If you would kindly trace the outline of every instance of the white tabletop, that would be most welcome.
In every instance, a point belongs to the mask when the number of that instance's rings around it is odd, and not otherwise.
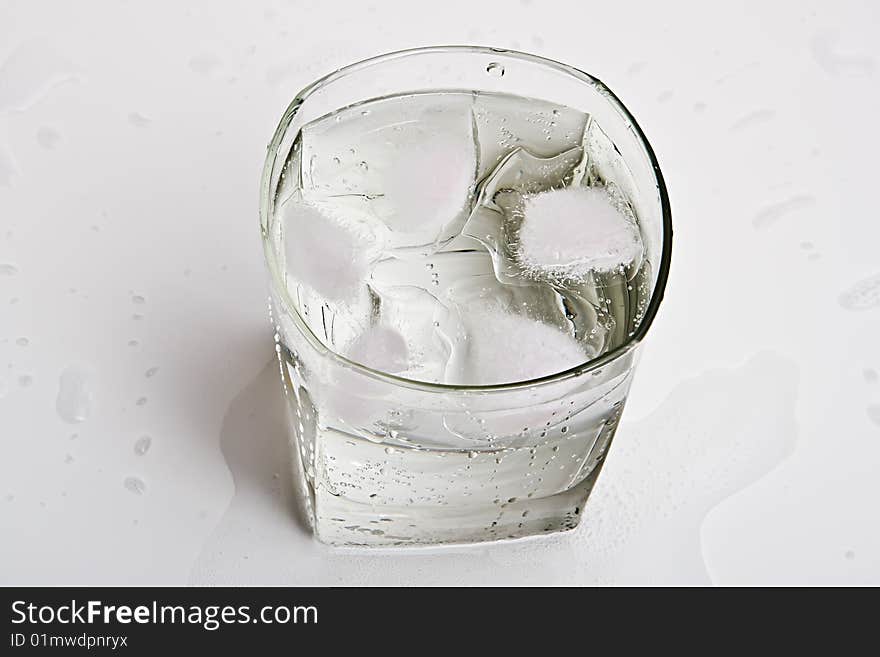
[[[416,2],[299,2],[209,3],[44,2],[0,0],[0,584],[281,584],[880,583],[880,380],[880,222],[877,211],[880,93],[879,9],[870,2],[632,3],[443,1],[432,8]],[[533,51],[581,67],[605,81],[636,115],[657,151],[671,193],[676,239],[666,301],[648,339],[618,436],[579,530],[556,537],[476,547],[375,552],[330,549],[315,543],[292,516],[281,398],[265,306],[266,290],[258,233],[258,182],[266,144],[287,102],[305,84],[333,68],[379,52],[435,43],[475,43]],[[58,395],[63,376],[84,378],[92,394],[91,408],[76,408]],[[147,434],[152,440],[146,454],[136,454],[135,443]]]

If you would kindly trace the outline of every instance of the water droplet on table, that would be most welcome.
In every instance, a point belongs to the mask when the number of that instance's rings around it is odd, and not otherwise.
[[[137,112],[131,112],[128,116],[129,123],[138,128],[145,128],[149,126],[152,122],[149,118]]]
[[[826,32],[814,35],[810,42],[810,49],[814,60],[826,72],[836,77],[847,74],[866,75],[873,75],[877,67],[876,63],[871,56],[855,52],[851,52],[845,47],[840,46],[840,34]]]
[[[758,213],[753,219],[752,223],[755,228],[763,228],[772,224],[788,214],[794,213],[811,208],[815,204],[815,200],[812,196],[806,195],[798,195],[772,205],[767,207]]]
[[[204,75],[208,75],[220,67],[221,63],[220,59],[215,55],[211,53],[201,53],[191,58],[189,64],[190,69],[197,73]]]
[[[141,456],[145,455],[149,450],[151,446],[152,442],[152,438],[148,435],[144,435],[137,439],[135,443],[133,448],[136,455]]]
[[[771,121],[776,115],[775,111],[768,109],[758,109],[743,116],[732,124],[730,128],[730,133],[736,133],[745,130],[750,127]]]
[[[875,275],[857,282],[839,296],[838,302],[844,309],[856,311],[872,309],[880,306],[880,274]]]
[[[158,372],[159,368],[155,366],[146,370],[145,375],[146,378],[152,378]]]
[[[130,492],[137,495],[142,495],[146,489],[146,485],[144,481],[138,477],[134,476],[129,476],[124,479],[123,484],[124,488]]]
[[[878,426],[880,426],[880,405],[876,404],[870,406],[866,409],[869,418],[872,422]]]
[[[79,367],[69,367],[62,372],[59,381],[59,388],[56,400],[56,410],[61,419],[69,423],[78,423],[87,420],[91,414],[93,402],[93,396],[90,373]]]
[[[50,127],[44,126],[37,131],[36,138],[39,145],[48,150],[53,150],[61,139],[61,134],[56,130]]]
[[[53,50],[52,44],[40,39],[33,39],[18,46],[0,66],[0,110],[26,110],[48,94],[56,85],[76,79],[76,72],[73,65]]]
[[[6,263],[0,263],[0,276],[14,276],[19,272],[18,268],[14,265]]]

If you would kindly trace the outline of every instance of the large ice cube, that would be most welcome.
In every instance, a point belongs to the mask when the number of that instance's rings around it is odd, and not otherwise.
[[[366,200],[371,210],[389,230],[388,245],[392,247],[429,247],[449,239],[457,233],[469,212],[475,182],[476,162],[470,94],[445,94],[441,96],[415,95],[401,99],[376,101],[351,108],[335,116],[319,120],[303,128],[302,180],[306,197],[328,199],[356,194]]]
[[[571,184],[577,167],[583,161],[584,151],[579,146],[550,157],[539,157],[522,148],[518,148],[506,156],[482,184],[478,201],[462,230],[462,234],[483,244],[492,256],[495,273],[499,280],[507,284],[515,285],[532,284],[523,280],[520,266],[514,261],[513,242],[522,217],[524,200],[526,196],[564,187]]]
[[[563,189],[552,190],[525,198],[522,219],[518,233],[518,242],[515,248],[518,259],[528,273],[537,277],[547,276],[555,279],[584,280],[594,272],[606,272],[625,269],[641,257],[642,244],[638,228],[625,203],[601,187],[572,187]]]
[[[466,334],[454,344],[452,356],[446,369],[446,383],[463,385],[485,385],[509,383],[534,379],[568,370],[588,360],[588,355],[577,341],[565,332],[524,315],[511,314],[499,305],[490,302],[466,306],[461,314]]]
[[[353,299],[365,286],[370,266],[376,257],[380,248],[377,232],[371,224],[369,216],[351,203],[344,205],[316,200],[305,200],[298,194],[294,194],[280,209],[282,216],[281,229],[283,233],[285,278],[289,289],[303,284],[329,301],[341,301]]]

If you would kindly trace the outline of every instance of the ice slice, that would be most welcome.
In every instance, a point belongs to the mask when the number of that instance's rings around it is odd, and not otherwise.
[[[625,203],[613,196],[608,189],[600,187],[573,187],[564,189],[553,190],[525,198],[522,221],[518,233],[518,242],[515,248],[517,258],[527,273],[533,276],[578,281],[585,280],[594,272],[607,272],[624,269],[641,258],[642,244],[638,228]]]
[[[534,379],[565,371],[587,361],[588,355],[577,341],[565,332],[527,317],[506,312],[502,307],[492,303],[469,306],[461,313],[466,333],[454,346],[446,374],[446,383],[462,385],[485,385],[509,383]]]

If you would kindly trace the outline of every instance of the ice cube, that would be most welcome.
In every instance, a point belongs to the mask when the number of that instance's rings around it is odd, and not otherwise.
[[[507,284],[516,285],[531,284],[521,278],[521,267],[514,261],[511,241],[517,230],[523,214],[523,203],[526,196],[564,187],[573,182],[576,169],[583,159],[584,153],[582,148],[576,147],[550,157],[538,157],[521,148],[517,148],[506,157],[483,183],[478,202],[462,230],[462,234],[483,244],[492,256],[495,273],[499,280]]]
[[[356,337],[344,350],[344,355],[351,360],[376,370],[388,373],[399,373],[408,369],[409,363],[409,352],[406,342],[400,332],[390,327],[381,325],[371,327]]]
[[[516,256],[527,272],[535,277],[547,276],[561,279],[584,280],[594,272],[608,272],[628,267],[642,256],[642,244],[637,224],[623,201],[613,196],[608,189],[601,187],[572,187],[545,192],[525,198],[522,221],[518,233],[518,242],[515,247]]]
[[[545,158],[582,145],[589,115],[574,109],[531,98],[486,94],[476,94],[473,110],[479,148],[479,167],[477,179],[481,180],[497,166],[503,158],[520,146],[536,156]]]
[[[588,355],[575,339],[557,328],[534,320],[527,316],[509,313],[496,303],[470,305],[462,313],[465,330],[464,337],[456,342],[446,373],[446,383],[462,385],[485,385],[509,383],[534,379],[568,370],[588,360]]]
[[[463,213],[467,210],[474,182],[474,161],[473,142],[471,134],[444,130],[425,132],[419,141],[402,150],[387,167],[383,197],[376,200],[377,212],[395,233],[420,234],[422,239],[444,239],[448,237],[442,234],[445,227],[462,219]]]
[[[435,288],[430,282],[430,271],[422,263],[393,259],[382,262],[377,266],[370,283],[370,289],[378,300],[378,320],[384,325],[391,326],[402,338],[406,346],[408,357],[407,367],[395,373],[413,380],[441,383],[450,352],[451,335],[458,333],[457,313],[451,312],[439,289],[434,294],[426,290]],[[426,276],[420,278],[422,271]]]
[[[475,182],[476,162],[470,94],[445,94],[441,97],[416,95],[407,98],[372,102],[351,108],[335,116],[319,120],[303,128],[302,182],[306,198],[325,198],[356,195],[362,197],[390,231],[388,245],[395,248],[430,246],[450,239],[459,231],[469,212]]]
[[[285,270],[288,287],[292,289],[297,284],[303,284],[328,301],[351,300],[365,285],[371,263],[377,256],[379,244],[375,227],[371,226],[369,217],[353,205],[304,200],[298,193],[281,207]]]

